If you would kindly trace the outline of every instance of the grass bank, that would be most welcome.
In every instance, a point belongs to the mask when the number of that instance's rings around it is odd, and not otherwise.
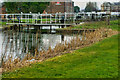
[[[6,25],[6,22],[2,22],[0,21],[1,26],[2,25]]]
[[[105,39],[100,42],[98,42],[89,47],[84,47],[86,48],[76,50],[74,51],[70,54],[69,53],[64,55],[53,58],[43,62],[32,64],[28,67],[24,67],[14,71],[10,72],[3,73],[3,78],[113,78],[118,77],[118,35],[116,35],[109,38],[107,38]]]
[[[57,30],[74,30],[87,29],[92,29],[105,28],[110,28],[114,30],[118,30],[118,26],[120,23],[119,24],[120,20],[112,20],[114,21],[110,21],[110,25],[107,25],[105,21],[91,22],[86,22],[83,24],[78,25],[71,27],[70,27],[59,29]],[[119,31],[120,31],[120,30],[119,29]]]

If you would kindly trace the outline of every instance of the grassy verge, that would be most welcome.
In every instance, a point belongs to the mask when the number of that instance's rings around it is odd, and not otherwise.
[[[80,30],[78,29],[95,29],[103,27],[106,28],[110,28],[114,30],[118,30],[118,28],[119,20],[112,20],[114,21],[110,21],[110,25],[106,25],[106,22],[105,21],[93,22],[89,22],[79,25],[77,25],[73,27],[69,27],[61,29],[62,30],[67,30],[72,29],[72,30],[76,29]]]
[[[28,19],[30,20],[26,19],[23,19],[20,21],[24,22],[29,22],[30,23],[35,22],[36,19]],[[36,20],[40,22],[42,21],[41,20],[43,21],[41,22],[47,22],[46,21],[50,22],[50,20],[55,21],[55,20],[56,19],[38,19]],[[7,22],[1,22],[0,20],[0,24],[5,25],[6,25]],[[19,21],[18,19],[14,19],[14,21]],[[10,22],[12,23],[13,18]],[[58,21],[58,19],[56,20],[57,21]]]
[[[56,57],[40,63],[32,64],[28,67],[26,67],[19,69],[18,70],[6,73],[3,73],[3,77],[6,78],[113,78],[118,77],[118,35],[116,35],[109,38],[108,38],[97,43],[92,45],[92,46],[81,49],[76,50],[70,54],[69,53],[61,56]]]
[[[55,21],[56,20],[51,18],[51,20],[50,18],[44,19],[45,18],[41,19],[21,19],[22,22],[31,22],[29,23],[35,22],[35,20],[42,22],[40,21],[42,20],[44,22],[48,21],[52,21],[50,20]],[[20,21],[18,19],[14,19],[14,21]],[[13,20],[13,19],[12,18],[12,20]],[[58,22],[58,19],[57,20]]]
[[[2,22],[0,21],[1,26],[2,25],[6,25],[6,22]]]

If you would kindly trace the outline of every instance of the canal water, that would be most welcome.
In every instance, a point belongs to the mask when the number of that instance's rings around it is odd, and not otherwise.
[[[71,39],[75,38],[77,34],[58,34],[55,32],[55,28],[56,29],[60,27],[52,26],[52,30],[50,32],[49,27],[42,27],[42,30],[37,29],[37,30],[33,28],[34,27],[29,28],[29,32],[26,27],[22,28],[24,29],[20,31],[12,30],[8,30],[0,32],[0,56],[5,56],[7,57],[12,55],[13,60],[14,59],[18,57],[22,59],[27,53],[29,53],[33,55],[34,55],[35,51],[35,49],[39,49],[37,50],[39,51],[44,49],[45,50],[49,49],[50,46],[53,50],[57,44],[60,43],[70,42]],[[81,37],[81,35],[78,36]]]

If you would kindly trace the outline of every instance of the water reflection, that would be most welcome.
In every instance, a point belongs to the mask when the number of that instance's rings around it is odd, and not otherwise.
[[[45,50],[49,49],[49,45],[53,50],[55,48],[56,44],[60,43],[64,43],[65,41],[68,42],[73,38],[76,37],[75,34],[68,35],[66,34],[67,35],[59,34],[55,34],[39,33],[42,31],[37,31],[33,32],[29,31],[30,32],[22,32],[11,30],[7,31],[5,31],[0,33],[0,37],[1,41],[0,43],[3,43],[1,44],[0,45],[0,52],[6,56],[11,55],[12,55],[13,60],[14,59],[17,57],[18,57],[22,59],[25,55],[25,54],[29,53],[33,55],[34,55],[35,51],[35,49],[39,49],[37,50],[39,51],[43,49]]]

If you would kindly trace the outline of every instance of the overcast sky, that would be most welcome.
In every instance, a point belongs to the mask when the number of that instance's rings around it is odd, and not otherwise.
[[[82,9],[84,9],[86,5],[86,3],[90,1],[93,2],[97,2],[97,5],[100,10],[100,8],[102,3],[105,2],[119,2],[120,0],[73,0],[76,7],[76,4],[78,6]]]

